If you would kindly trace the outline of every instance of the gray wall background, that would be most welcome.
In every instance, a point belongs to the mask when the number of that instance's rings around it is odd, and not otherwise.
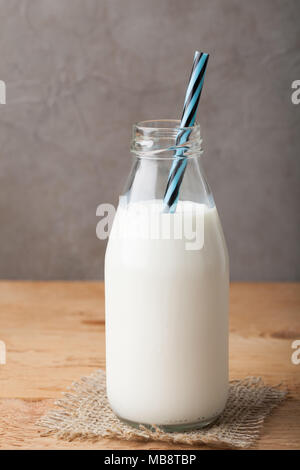
[[[202,126],[205,152],[204,164],[222,220],[230,254],[232,280],[299,280],[299,193],[300,107],[291,103],[291,83],[300,77],[300,0],[0,0],[0,78],[7,84],[7,104],[0,107],[0,277],[15,279],[83,279],[102,278],[105,243],[96,239],[96,206],[102,202],[116,202],[132,160],[128,151],[132,122],[145,119],[180,116],[185,89],[195,48],[211,53],[198,119]]]

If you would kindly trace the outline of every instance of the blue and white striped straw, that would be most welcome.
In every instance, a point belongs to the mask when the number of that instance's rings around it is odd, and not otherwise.
[[[194,125],[199,101],[201,95],[207,63],[208,62],[209,54],[196,51],[194,56],[194,60],[192,69],[186,93],[180,126],[181,130],[178,132],[176,140],[176,145],[181,145],[188,141],[191,130],[189,129],[184,130],[181,128],[191,127]],[[166,189],[164,197],[164,212],[175,212],[178,200],[180,187],[187,163],[187,158],[183,156],[185,149],[181,148],[176,150],[175,157],[169,175]]]

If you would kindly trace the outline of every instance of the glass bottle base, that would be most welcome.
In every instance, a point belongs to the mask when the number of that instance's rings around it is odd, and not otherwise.
[[[117,415],[117,416],[122,422],[135,428],[140,428],[138,427],[143,426],[151,431],[155,431],[155,427],[156,427],[165,432],[186,432],[204,428],[209,426],[216,422],[220,415],[221,414],[213,417],[202,421],[191,423],[174,424],[160,425],[153,425],[142,423],[134,422],[123,418]]]

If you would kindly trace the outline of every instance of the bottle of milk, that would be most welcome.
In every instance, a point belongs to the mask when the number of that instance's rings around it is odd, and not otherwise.
[[[189,140],[184,145],[183,152],[187,163],[181,184],[175,213],[165,213],[163,201],[169,174],[174,158],[179,127],[179,120],[142,121],[134,126],[131,149],[133,156],[133,165],[113,223],[105,259],[106,336],[107,394],[112,409],[119,418],[132,425],[156,425],[167,431],[180,431],[204,427],[216,420],[225,407],[228,391],[228,309],[229,269],[227,249],[221,225],[212,194],[204,176],[200,159],[202,152],[199,124],[189,128]]]

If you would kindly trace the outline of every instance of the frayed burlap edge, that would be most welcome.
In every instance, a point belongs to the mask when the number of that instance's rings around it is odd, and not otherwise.
[[[52,409],[43,417],[37,423],[43,436],[51,435],[70,441],[77,439],[89,439],[96,440],[103,437],[131,440],[150,440],[167,442],[175,444],[191,445],[208,444],[220,447],[248,448],[254,445],[258,439],[264,421],[267,415],[287,397],[287,391],[278,386],[273,387],[265,385],[261,378],[249,377],[243,380],[234,381],[230,383],[229,396],[225,410],[217,422],[205,429],[181,433],[167,433],[155,426],[155,430],[150,430],[142,426],[135,428],[129,426],[120,421],[111,410],[106,396],[105,377],[105,372],[99,369],[95,373],[72,384],[69,392],[64,393],[64,397],[56,402],[57,408]]]

